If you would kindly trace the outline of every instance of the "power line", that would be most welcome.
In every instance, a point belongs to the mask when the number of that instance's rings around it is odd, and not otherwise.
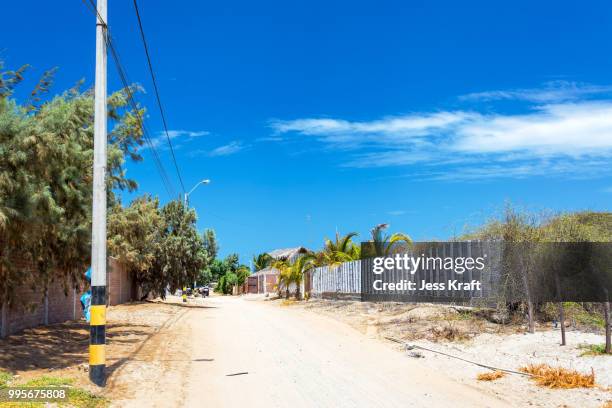
[[[133,2],[143,43],[148,65],[154,88],[157,102],[162,120],[166,137],[169,145],[173,160],[183,193],[185,193],[185,189],[176,159],[174,151],[169,134],[166,119],[160,97],[155,74],[152,66],[145,34],[143,28],[138,6],[137,1],[133,0]]]
[[[168,193],[171,197],[175,197],[176,193],[168,175],[167,175],[153,141],[150,136],[148,130],[143,122],[141,117],[137,114],[138,121],[143,131],[144,139],[153,155],[154,161],[162,179],[162,181]],[[133,111],[138,112],[138,106],[134,100],[133,94],[129,84],[130,84],[120,62],[118,54],[109,36],[107,36],[107,42],[112,55],[123,86],[126,92]]]
[[[82,1],[106,28],[106,39],[107,45],[111,52],[118,74],[126,93],[128,101],[136,115],[139,125],[143,132],[143,137],[148,147],[152,153],[154,163],[161,178],[163,184],[170,197],[175,197],[176,195],[174,188],[164,168],[154,144],[150,136],[147,128],[138,113],[138,105],[135,101],[126,72],[121,63],[118,52],[115,47],[107,25],[98,12],[93,0],[89,0],[89,4],[84,0]]]
[[[135,112],[138,112],[138,106],[134,99],[134,96],[129,85],[130,83],[128,79],[127,74],[121,63],[118,53],[114,45],[108,26],[98,13],[94,0],[89,0],[89,5],[86,0],[81,0],[106,28],[106,40],[116,67],[120,79],[127,95],[128,101]],[[172,197],[176,196],[174,189],[160,159],[146,127],[141,117],[137,115],[137,119],[142,130],[146,142],[153,155],[154,161],[160,174],[163,183],[169,195]],[[238,226],[249,229],[254,227],[249,226],[224,218],[207,210],[207,213],[224,222],[231,223]],[[165,118],[163,115],[163,109],[158,96],[157,101],[161,112],[168,141],[172,147],[165,123]],[[157,88],[153,71],[150,64],[149,66],[157,95]],[[142,29],[140,25],[146,53],[148,59],[148,50]],[[134,1],[137,13],[140,24],[140,18],[138,14],[137,3]],[[176,168],[181,182],[181,186],[183,186],[177,166]]]
[[[120,79],[128,97],[128,101],[134,111],[138,112],[138,106],[134,99],[134,96],[129,85],[130,83],[124,68],[120,61],[118,53],[111,38],[110,31],[106,23],[99,14],[93,0],[89,0],[93,12],[107,29],[106,41],[108,46],[111,51],[111,56],[113,57]],[[152,153],[155,164],[168,194],[172,197],[176,196],[174,188],[165,170],[149,134],[148,130],[142,120],[141,116],[136,116],[143,133],[144,139]]]

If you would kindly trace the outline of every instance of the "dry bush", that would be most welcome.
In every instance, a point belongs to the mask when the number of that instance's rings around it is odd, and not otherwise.
[[[507,374],[506,373],[502,371],[497,370],[495,371],[478,374],[477,379],[477,380],[482,381],[493,381],[503,377]]]
[[[453,325],[447,325],[443,327],[431,327],[429,330],[431,340],[436,341],[444,340],[449,341],[460,341],[469,339],[471,337],[469,335]]]
[[[595,386],[595,377],[593,369],[590,375],[582,374],[576,371],[558,367],[555,368],[545,364],[540,364],[538,365],[531,365],[518,369],[521,371],[533,375],[532,379],[539,385],[551,388],[562,388],[566,389],[573,388],[591,388]]]

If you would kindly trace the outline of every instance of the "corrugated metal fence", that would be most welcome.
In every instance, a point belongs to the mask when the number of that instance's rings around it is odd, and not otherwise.
[[[330,267],[328,266],[317,268],[312,272],[312,281],[311,294],[314,296],[321,296],[325,293],[336,293],[355,294],[357,295],[361,293],[361,260],[343,263],[336,267]]]
[[[439,266],[419,270],[415,275],[393,269],[384,273],[385,281],[394,282],[404,279],[416,282],[444,282],[450,279],[455,279],[460,282],[469,282],[475,279],[482,282],[482,289],[478,292],[465,292],[461,297],[468,301],[474,302],[480,299],[490,299],[495,291],[494,286],[500,278],[500,255],[499,246],[494,243],[473,241],[471,242],[453,242],[437,243],[434,250],[430,248],[425,255],[442,257],[451,256],[483,256],[488,259],[485,269],[481,271],[467,271],[462,274],[456,274],[451,271],[442,270]],[[361,268],[364,261],[366,270],[372,270],[372,259],[343,263],[336,267],[324,267],[316,268],[312,273],[312,285],[310,295],[316,297],[342,297],[338,295],[347,294],[353,297],[372,296],[372,283],[374,279],[380,279],[371,274],[366,274],[365,283],[366,293],[362,293],[361,283],[362,277]],[[411,298],[444,301],[450,295],[448,291],[420,291],[412,295],[405,291],[398,291],[397,300]],[[419,256],[421,253],[415,253],[411,250],[408,254]],[[384,296],[388,300],[392,300],[394,296]]]

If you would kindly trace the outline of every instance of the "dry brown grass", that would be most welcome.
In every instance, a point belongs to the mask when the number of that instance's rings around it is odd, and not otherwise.
[[[607,401],[603,404],[601,408],[612,408],[612,400],[609,400]]]
[[[576,371],[558,367],[555,368],[545,364],[538,364],[519,368],[520,371],[533,375],[532,379],[539,385],[551,388],[561,388],[565,389],[574,388],[591,388],[595,386],[595,377],[593,369],[589,375],[580,373]]]
[[[501,378],[505,376],[506,374],[505,372],[497,370],[498,371],[489,372],[478,374],[477,379],[477,380],[482,381],[493,381]]]
[[[429,328],[429,338],[433,341],[437,342],[442,340],[449,341],[462,341],[470,339],[470,336],[465,332],[459,328],[454,325],[447,325],[442,327],[436,326]]]

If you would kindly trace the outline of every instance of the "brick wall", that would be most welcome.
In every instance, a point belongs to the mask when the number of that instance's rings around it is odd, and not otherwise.
[[[253,276],[249,276],[246,281],[245,284],[245,293],[257,294],[257,277]]]
[[[79,298],[80,294],[73,288],[64,289],[63,285],[54,281],[49,287],[46,298],[41,288],[32,288],[27,285],[21,287],[16,290],[16,301],[10,308],[7,304],[2,306],[3,312],[0,316],[0,334],[3,336],[18,332],[24,329],[41,325],[62,322],[68,320],[73,320],[79,318],[81,314],[81,308]]]
[[[44,323],[45,319],[43,294],[26,286],[22,286],[16,290],[15,297],[17,300],[13,306],[8,309],[7,327],[4,331],[13,332],[23,330],[24,328],[33,327]]]
[[[15,297],[16,301],[10,308],[7,304],[0,305],[0,338],[35,326],[80,319],[83,315],[80,303],[80,297],[85,290],[66,289],[59,282],[51,282],[46,298],[40,288],[33,288],[29,285],[25,285],[16,289]],[[109,263],[107,269],[107,279],[108,301],[111,306],[131,301],[136,292],[130,275],[120,263],[113,258],[109,258]],[[19,267],[28,268],[25,263]]]
[[[134,300],[135,294],[132,278],[123,265],[114,258],[109,258],[109,261],[107,271],[107,279],[108,301],[110,305],[115,305],[125,303]]]
[[[244,281],[246,282],[242,285],[234,287],[234,295],[238,295],[250,293],[252,294],[256,294],[258,289],[258,280],[257,276],[250,276]]]
[[[81,314],[80,297],[82,291],[78,291],[73,288],[64,288],[60,285],[53,285],[49,290],[47,300],[48,319],[47,324],[57,323],[69,320],[74,320],[79,318]]]

